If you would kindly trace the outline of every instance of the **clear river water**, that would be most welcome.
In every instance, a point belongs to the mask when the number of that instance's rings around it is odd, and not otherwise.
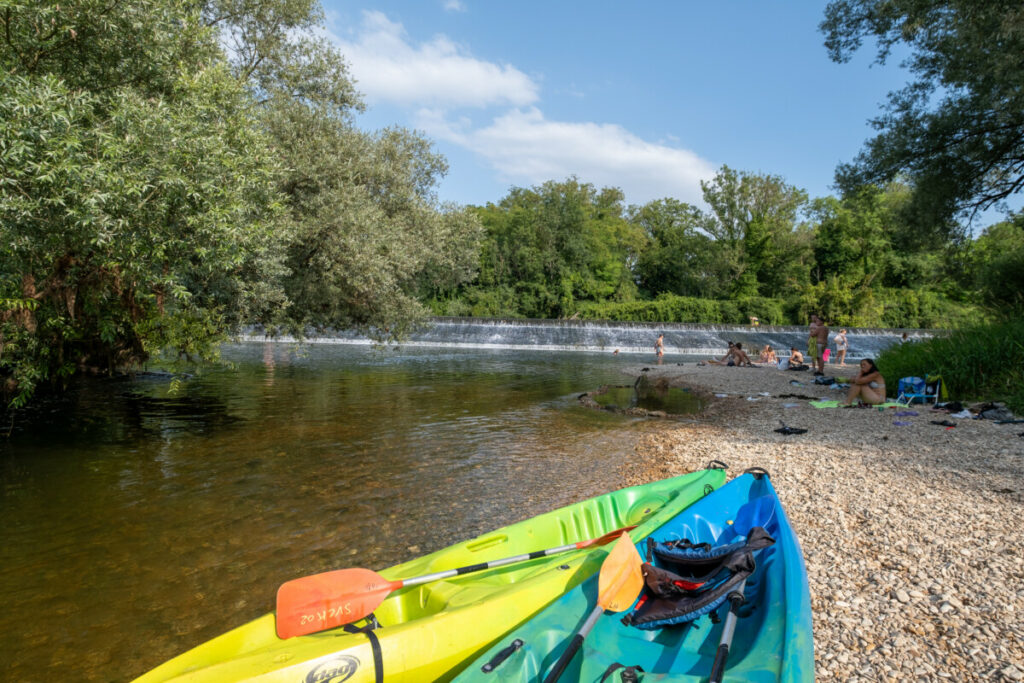
[[[329,569],[357,566],[379,569],[509,523],[617,487],[639,434],[660,424],[581,407],[576,396],[603,384],[632,384],[626,369],[654,359],[623,354],[436,348],[377,349],[367,346],[244,343],[223,348],[230,366],[204,370],[178,382],[163,373],[84,383],[60,401],[45,402],[0,429],[0,557],[0,679],[128,681],[170,657],[272,609],[276,588],[285,580]]]

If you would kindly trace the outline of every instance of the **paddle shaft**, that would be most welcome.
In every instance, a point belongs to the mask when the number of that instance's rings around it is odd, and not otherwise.
[[[465,574],[522,562],[586,547],[597,543],[613,534],[618,535],[635,527],[625,527],[598,538],[519,555],[434,573],[397,581],[398,587],[408,587]]]
[[[592,629],[603,612],[603,607],[599,605],[592,611],[583,625],[573,637],[568,647],[563,653],[554,667],[545,679],[543,683],[556,683],[581,646],[586,636]]]
[[[745,587],[746,579],[744,579],[730,595],[729,598],[731,605],[725,620],[719,646],[716,653],[708,683],[722,683],[726,662],[733,638],[738,617],[738,610],[744,601],[743,594]]]

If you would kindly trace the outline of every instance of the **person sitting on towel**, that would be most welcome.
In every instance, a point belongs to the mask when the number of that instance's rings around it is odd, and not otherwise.
[[[742,343],[737,343],[729,342],[729,349],[725,355],[719,359],[709,359],[708,363],[712,364],[721,365],[734,366],[751,365],[750,359],[742,349]]]
[[[886,393],[885,380],[872,359],[862,359],[860,363],[860,373],[850,381],[850,389],[847,395],[847,404],[851,404],[859,397],[861,401],[870,405],[877,405],[886,402]]]

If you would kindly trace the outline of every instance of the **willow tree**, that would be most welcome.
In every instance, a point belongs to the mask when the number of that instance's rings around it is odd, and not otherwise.
[[[278,186],[285,211],[280,228],[286,242],[284,253],[288,272],[282,283],[291,305],[279,322],[298,332],[311,328],[356,327],[380,337],[399,337],[426,313],[418,298],[426,291],[454,287],[475,273],[481,227],[470,212],[437,202],[436,185],[447,171],[447,163],[421,135],[398,127],[370,132],[357,129],[353,116],[364,108],[343,57],[322,37],[323,18],[319,0],[210,0],[203,13],[207,25],[218,28],[234,71],[260,105],[262,123],[283,169]]]
[[[160,348],[201,358],[214,356],[218,342],[247,322],[294,329],[355,325],[398,333],[424,312],[414,293],[432,281],[460,281],[473,272],[479,224],[463,211],[439,205],[432,192],[446,165],[423,138],[399,129],[367,134],[356,129],[351,115],[362,106],[341,55],[316,34],[323,29],[321,6],[310,0],[214,0],[204,3],[157,0],[128,2],[0,0],[0,192],[0,379],[22,404],[37,384],[85,371],[110,371],[135,367]]]
[[[24,402],[37,383],[87,370],[108,370],[136,365],[157,349],[169,346],[187,354],[207,354],[225,329],[283,303],[274,229],[277,168],[249,97],[222,59],[216,39],[195,11],[170,0],[107,4],[89,0],[55,3],[2,1],[0,9],[0,68],[5,72],[0,96],[0,298],[32,303],[0,311],[0,368],[8,392],[16,391],[16,404]]]

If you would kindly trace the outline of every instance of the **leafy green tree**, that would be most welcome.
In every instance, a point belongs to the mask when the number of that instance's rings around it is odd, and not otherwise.
[[[214,357],[218,342],[247,322],[290,328],[358,326],[396,337],[425,312],[419,293],[459,284],[474,272],[480,225],[469,212],[437,203],[434,187],[447,166],[422,137],[396,128],[369,134],[355,129],[351,114],[362,106],[342,58],[326,41],[312,37],[322,25],[322,10],[315,0],[210,0],[204,3],[146,0],[127,3],[0,0],[0,66],[6,74],[0,85],[0,374],[20,405],[39,383],[80,372],[131,369],[162,348],[198,357]]]
[[[637,261],[636,268],[637,281],[641,290],[654,296],[665,293],[704,298],[719,298],[727,295],[729,266],[724,251],[709,235],[708,218],[699,208],[670,198],[650,202],[640,207],[633,207],[630,213],[630,221],[642,229],[647,237],[647,242]]]
[[[399,337],[427,312],[419,300],[453,288],[475,273],[481,227],[470,212],[437,202],[435,187],[448,168],[445,160],[418,134],[396,127],[370,134],[355,128],[353,114],[364,108],[342,57],[324,40],[310,36],[323,20],[319,0],[212,0],[203,11],[208,26],[220,28],[221,43],[228,45],[231,66],[259,102],[272,147],[286,168],[278,183],[286,210],[281,229],[287,240],[285,290],[291,304],[283,321],[295,331],[354,326],[381,337]]]
[[[867,285],[876,280],[880,283],[890,263],[893,248],[889,238],[891,217],[883,205],[883,191],[875,186],[865,186],[841,199],[830,197],[814,200],[812,212],[818,223],[814,241],[815,279],[821,281],[836,277],[850,285]]]
[[[836,0],[828,4],[821,27],[829,54],[835,62],[847,62],[869,36],[878,42],[877,63],[884,64],[896,46],[906,46],[911,52],[905,63],[916,79],[899,91],[891,93],[882,114],[872,122],[879,132],[852,163],[839,166],[836,180],[846,190],[866,184],[882,185],[903,174],[914,188],[911,216],[917,220],[918,235],[936,235],[955,228],[948,218],[961,211],[987,209],[1024,189],[1024,73],[1019,56],[1024,53],[1024,15],[1017,0]]]
[[[1009,220],[990,226],[974,243],[971,254],[976,283],[986,303],[997,308],[1004,314],[1019,315],[1024,309],[1024,214],[1018,213]]]
[[[625,219],[622,192],[609,187],[598,191],[591,185],[571,178],[563,182],[549,182],[534,188],[513,188],[501,202],[477,209],[477,214],[488,232],[481,250],[480,274],[477,283],[463,294],[474,314],[494,314],[551,317],[571,315],[580,301],[631,300],[637,291],[630,265],[635,262],[643,241],[643,234]],[[485,292],[502,294],[484,297]]]
[[[724,165],[713,180],[701,182],[704,199],[711,208],[714,219],[708,225],[708,229],[724,250],[729,261],[729,279],[732,296],[744,297],[761,295],[768,296],[805,283],[810,266],[811,233],[798,223],[798,217],[807,202],[806,192],[788,184],[779,176],[753,174],[736,171]]]
[[[34,301],[34,308],[0,311],[0,363],[9,391],[17,391],[16,405],[25,401],[37,383],[84,370],[107,370],[135,365],[157,349],[169,346],[187,354],[210,355],[226,329],[244,320],[258,319],[285,299],[274,283],[280,272],[274,221],[276,167],[247,95],[217,55],[216,39],[193,11],[175,2],[101,3],[85,0],[81,2],[20,4],[6,1],[0,11],[5,47],[0,53],[0,67],[7,73],[0,87],[0,289],[0,296]]]

